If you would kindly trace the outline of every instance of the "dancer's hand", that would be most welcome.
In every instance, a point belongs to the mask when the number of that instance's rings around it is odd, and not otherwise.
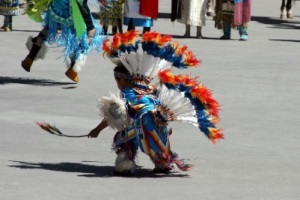
[[[89,138],[94,138],[98,137],[98,136],[102,130],[106,128],[108,125],[107,120],[105,119],[103,119],[98,126],[91,130],[89,134],[88,135]]]
[[[88,133],[88,138],[97,138],[100,133],[100,131],[95,128],[96,129],[91,130],[89,134]]]

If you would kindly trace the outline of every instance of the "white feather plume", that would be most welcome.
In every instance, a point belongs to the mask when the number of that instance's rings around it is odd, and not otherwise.
[[[78,58],[77,58],[73,67],[73,69],[74,71],[79,73],[80,72],[82,68],[86,63],[87,56],[83,54],[80,54]]]
[[[118,130],[122,130],[125,128],[129,127],[130,123],[130,119],[127,116],[126,108],[125,106],[125,102],[115,94],[114,94],[110,92],[108,96],[104,96],[100,99],[99,100],[99,109],[100,111],[102,116],[106,118],[109,126],[114,129]]]
[[[134,68],[132,68],[130,64],[128,62],[125,57],[120,57],[120,61],[129,72],[131,74],[133,74],[135,72]]]
[[[158,88],[158,98],[162,103],[165,106],[171,111],[172,111],[174,120],[175,121],[187,122],[197,126],[197,121],[195,109],[188,98],[184,97],[184,95],[180,92],[176,90],[169,89],[165,86],[161,84]]]
[[[44,59],[46,54],[48,50],[48,48],[46,44],[44,43],[42,43],[41,47],[38,53],[35,58],[35,60],[40,59]],[[33,44],[32,42],[32,38],[34,37],[30,36],[29,36],[26,43],[26,46],[29,52],[31,49]]]
[[[115,161],[115,171],[119,172],[121,173],[125,171],[129,171],[134,172],[137,166],[134,161],[130,160],[128,154],[125,152],[119,152],[117,155],[117,157]]]
[[[127,63],[129,64],[133,72],[136,72],[138,70],[139,66],[138,58],[136,57],[139,57],[138,53],[131,53],[127,55],[126,58]]]
[[[156,65],[160,59],[159,57],[155,57],[151,55],[144,53],[143,55],[142,53],[141,65],[140,63],[139,71],[136,73],[149,77],[149,76],[153,70],[156,66]],[[149,78],[154,78],[152,77],[151,77]]]
[[[160,59],[159,60],[157,64],[156,62],[156,67],[153,67],[151,73],[148,75],[150,78],[154,78],[156,75],[157,77],[157,75],[160,70],[171,69],[172,67],[172,63],[167,61],[168,60]]]

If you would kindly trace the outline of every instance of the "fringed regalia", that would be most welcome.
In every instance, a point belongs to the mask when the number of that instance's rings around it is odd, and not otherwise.
[[[5,15],[16,16],[20,15],[19,2],[19,0],[0,0],[0,15]]]
[[[65,47],[64,53],[66,58],[74,60],[78,59],[82,55],[88,55],[91,49],[96,49],[97,52],[101,52],[102,44],[105,37],[101,36],[102,29],[95,23],[93,18],[88,10],[86,10],[84,6],[87,2],[83,0],[32,0],[28,2],[28,7],[25,12],[30,18],[37,22],[42,22],[43,26],[48,29],[46,40],[50,45],[56,45],[59,47]],[[84,20],[84,15],[90,15],[92,22],[91,22],[94,27],[96,31],[91,40],[89,40],[87,32],[87,25]]]
[[[100,9],[99,20],[101,25],[105,25],[118,26],[118,20],[122,20],[123,14],[123,0],[115,0],[117,1],[112,1],[110,6],[108,7],[101,7]]]
[[[116,123],[120,128],[114,139],[114,149],[129,151],[128,154],[133,160],[136,155],[137,148],[150,157],[155,166],[161,166],[168,170],[174,169],[175,164],[180,170],[187,171],[193,166],[185,160],[179,158],[177,154],[171,150],[169,138],[173,130],[168,127],[169,122],[174,121],[187,122],[196,126],[214,143],[218,140],[223,138],[220,128],[215,126],[219,119],[218,114],[219,105],[217,101],[213,99],[211,91],[202,84],[187,75],[175,75],[170,71],[174,67],[181,69],[196,67],[200,62],[190,50],[185,46],[181,46],[176,42],[172,41],[170,36],[164,36],[154,32],[143,33],[142,38],[136,31],[131,31],[123,34],[116,34],[111,41],[108,38],[104,43],[103,49],[107,57],[116,64],[125,66],[130,73],[130,77],[124,77],[130,80],[130,85],[122,90],[120,97],[123,101],[124,106],[119,102],[102,104],[102,112],[104,107],[108,106],[107,110],[115,111],[117,118],[123,118],[130,117],[131,123],[124,123],[128,120],[115,121],[113,117],[107,117],[107,113],[115,113],[113,112],[106,112],[102,115],[108,120],[111,127],[115,127]],[[120,73],[115,73],[115,77],[123,77],[128,76]],[[114,98],[106,97],[99,100],[101,102]],[[159,81],[154,85],[155,80]]]
[[[251,0],[217,0],[215,9],[216,9],[215,23],[215,27],[220,29],[225,25],[229,25],[233,27],[238,27],[236,26],[242,25],[246,26],[246,25],[251,19]]]

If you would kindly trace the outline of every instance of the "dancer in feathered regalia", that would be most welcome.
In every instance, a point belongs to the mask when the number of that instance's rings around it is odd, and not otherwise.
[[[91,49],[96,49],[99,53],[101,50],[103,41],[105,37],[101,35],[102,29],[95,23],[87,4],[87,0],[32,0],[28,2],[28,7],[25,13],[32,19],[37,22],[42,22],[44,27],[40,32],[37,37],[31,38],[28,39],[27,46],[30,51],[21,64],[24,69],[29,72],[33,63],[33,61],[39,58],[43,58],[46,52],[44,43],[53,44],[65,48],[64,53],[67,61],[68,69],[65,74],[72,80],[76,82],[79,82],[78,74],[84,64],[85,64],[86,56],[90,53]]]
[[[192,165],[184,159],[179,159],[178,155],[171,149],[169,137],[172,133],[172,129],[168,127],[169,122],[174,121],[188,122],[198,127],[213,143],[224,137],[219,129],[215,125],[218,120],[218,105],[217,101],[213,99],[210,91],[205,87],[194,79],[186,75],[175,75],[170,71],[174,67],[181,69],[196,67],[200,62],[190,50],[185,46],[180,46],[177,42],[173,42],[170,36],[164,36],[154,32],[150,32],[144,33],[141,38],[138,33],[134,31],[130,31],[123,34],[116,34],[111,41],[107,39],[104,43],[103,49],[107,57],[109,57],[113,63],[117,65],[114,69],[114,75],[117,85],[121,92],[120,96],[111,94],[100,99],[100,109],[104,118],[100,124],[89,133],[89,137],[97,137],[102,130],[108,126],[118,130],[114,138],[113,149],[116,150],[117,155],[115,171],[123,175],[133,174],[136,166],[134,161],[138,149],[149,156],[155,166],[154,172],[167,172],[174,169],[176,165],[181,170],[186,171],[191,169]],[[156,84],[154,80],[158,80]]]

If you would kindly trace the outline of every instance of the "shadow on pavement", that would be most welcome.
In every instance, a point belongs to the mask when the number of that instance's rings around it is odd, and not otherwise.
[[[80,173],[81,174],[77,176],[94,178],[97,177],[116,177],[113,173],[114,169],[114,166],[101,166],[79,163],[62,162],[60,163],[38,163],[19,161],[10,160],[10,162],[17,163],[14,165],[9,165],[7,166],[16,168],[25,169],[41,169],[53,171],[64,172],[76,173]],[[174,172],[167,174],[155,174],[149,169],[138,168],[135,175],[130,177],[121,177],[124,178],[149,178],[172,177],[187,177],[190,175],[184,174],[182,174]]]
[[[171,13],[162,13],[158,13],[158,18],[165,19],[171,19]],[[171,8],[170,11],[171,12]]]
[[[38,33],[41,31],[39,30],[25,30],[17,29],[13,29],[14,32],[27,32]]]
[[[8,77],[0,76],[0,85],[11,84],[24,84],[31,85],[48,86],[53,86],[70,85],[76,85],[76,83],[64,82],[60,82],[51,80],[43,79],[36,79],[20,77]],[[75,88],[74,86],[72,87],[67,87],[63,89],[70,89]]]
[[[251,21],[255,21],[259,23],[270,25],[273,25],[270,28],[290,29],[300,29],[300,22],[295,20],[296,19],[289,20],[285,20],[277,18],[266,17],[258,16],[252,16],[251,19]]]
[[[273,41],[286,42],[300,42],[300,40],[284,39],[270,39],[268,40]]]

